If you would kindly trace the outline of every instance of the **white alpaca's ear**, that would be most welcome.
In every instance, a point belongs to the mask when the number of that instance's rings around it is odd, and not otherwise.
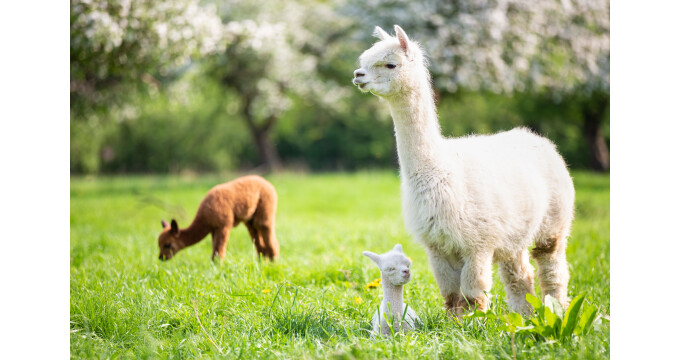
[[[373,33],[373,36],[381,40],[385,40],[391,37],[390,36],[390,35],[383,30],[383,29],[378,26],[376,26]]]
[[[401,253],[403,253],[403,250],[401,245],[399,244],[398,244],[392,249]]]
[[[376,265],[380,266],[380,255],[377,254],[369,251],[364,251],[361,253],[365,256],[369,257]]]
[[[408,47],[409,39],[404,30],[398,25],[394,25],[395,30],[400,46],[404,52],[408,55],[409,55],[409,49]]]

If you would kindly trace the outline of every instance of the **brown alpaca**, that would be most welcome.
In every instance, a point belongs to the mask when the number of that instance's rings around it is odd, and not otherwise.
[[[181,250],[198,242],[211,233],[213,248],[212,257],[213,261],[218,254],[222,260],[225,255],[230,230],[241,222],[245,223],[259,255],[263,255],[272,260],[278,257],[279,251],[279,245],[275,235],[275,218],[277,206],[277,195],[274,186],[261,177],[253,175],[241,177],[229,182],[215,186],[207,194],[199,206],[197,213],[191,225],[184,229],[179,229],[177,222],[173,219],[170,224],[162,220],[163,230],[159,236],[158,241],[160,252],[159,260],[168,260]]]

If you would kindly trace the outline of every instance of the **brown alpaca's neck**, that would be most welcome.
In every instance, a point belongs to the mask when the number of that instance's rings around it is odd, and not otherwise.
[[[423,169],[435,167],[440,156],[443,139],[441,135],[432,88],[429,82],[429,76],[424,76],[420,80],[402,94],[388,99],[391,113],[394,122],[397,147],[400,166],[402,173],[410,175]]]
[[[182,248],[193,245],[200,241],[208,235],[211,231],[211,229],[208,225],[196,218],[189,227],[184,229],[180,229],[178,239],[179,244]]]

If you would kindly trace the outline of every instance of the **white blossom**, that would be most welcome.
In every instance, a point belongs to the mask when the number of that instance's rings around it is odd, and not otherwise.
[[[363,21],[363,26],[358,32],[371,33],[365,29],[377,25],[388,27],[398,23],[426,49],[431,59],[431,68],[438,88],[454,91],[460,86],[475,90],[484,88],[499,92],[521,91],[527,88],[570,91],[577,89],[609,91],[609,0],[467,0],[452,2],[429,0],[415,2],[407,0],[382,1],[374,0],[356,0],[349,3],[342,12]]]
[[[170,68],[188,62],[193,54],[205,54],[218,51],[222,42],[222,24],[214,6],[200,6],[198,0],[167,0],[162,2],[151,0],[122,0],[113,2],[105,0],[71,0],[71,53],[87,53],[89,57],[100,60],[89,61],[88,66],[99,66],[99,69],[88,69],[102,79],[107,77],[112,68],[123,64],[111,60],[122,59],[117,53],[124,53],[125,59],[124,64],[140,64],[161,62],[159,71],[166,72]]]

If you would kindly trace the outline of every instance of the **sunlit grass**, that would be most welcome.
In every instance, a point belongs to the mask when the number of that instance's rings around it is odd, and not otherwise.
[[[209,238],[183,251],[169,262],[159,262],[156,241],[162,219],[176,218],[181,226],[187,226],[206,191],[215,184],[229,180],[234,176],[75,178],[71,180],[71,263],[70,278],[71,300],[71,356],[78,358],[176,358],[199,357],[256,358],[458,358],[512,358],[512,338],[495,324],[477,319],[465,320],[461,326],[447,318],[423,248],[406,235],[401,216],[398,176],[393,172],[367,172],[355,174],[328,174],[312,175],[282,174],[268,177],[279,193],[277,233],[281,246],[281,260],[273,264],[256,260],[246,229],[240,226],[232,232],[225,261],[212,263]],[[586,292],[586,304],[594,304],[602,314],[609,314],[609,176],[584,173],[574,173],[577,190],[577,213],[568,250],[571,271],[570,296]],[[413,279],[405,288],[405,301],[418,312],[424,327],[395,339],[369,340],[370,319],[381,298],[381,288],[369,285],[379,276],[379,270],[360,254],[363,250],[386,251],[399,242],[412,260]],[[609,331],[608,326],[568,343],[549,343],[517,338],[515,349],[517,358],[609,358]],[[495,274],[492,305],[500,311],[507,311],[503,286]]]

